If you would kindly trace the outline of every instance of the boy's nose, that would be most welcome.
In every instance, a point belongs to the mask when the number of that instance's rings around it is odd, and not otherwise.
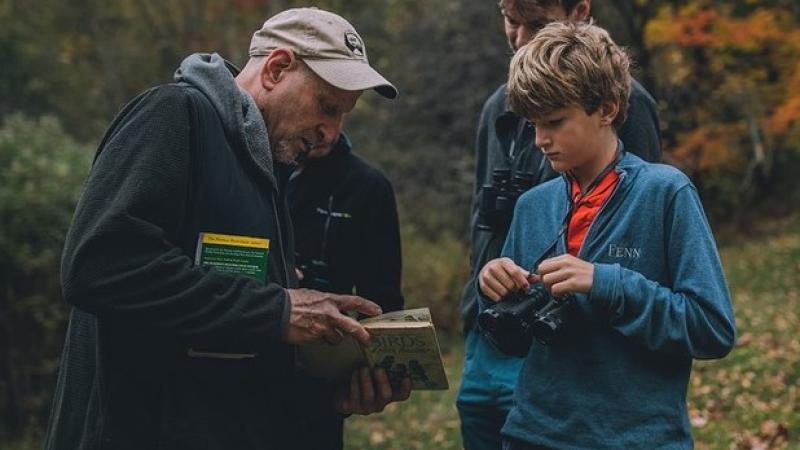
[[[535,144],[540,150],[544,150],[552,144],[551,140],[546,134],[537,131],[535,140]]]

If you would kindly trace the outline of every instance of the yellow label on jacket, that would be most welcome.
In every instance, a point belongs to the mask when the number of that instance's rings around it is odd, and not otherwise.
[[[202,238],[202,242],[205,244],[212,244],[227,245],[241,247],[246,247],[264,249],[269,249],[269,239],[253,237],[212,233],[203,233]]]

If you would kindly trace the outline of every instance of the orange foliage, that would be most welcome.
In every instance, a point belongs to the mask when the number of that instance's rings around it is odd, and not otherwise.
[[[759,9],[746,18],[732,18],[724,12],[711,7],[701,7],[691,3],[674,14],[669,8],[663,8],[654,20],[647,25],[646,38],[648,46],[675,45],[686,48],[698,47],[707,48],[735,48],[745,50],[755,50],[770,42],[780,42],[786,39],[785,31],[779,20],[779,16],[775,10]]]
[[[755,50],[770,42],[780,42],[784,36],[775,11],[762,9],[756,11],[750,16],[743,19],[735,19],[728,17],[721,17],[718,24],[719,38],[717,45],[721,47],[730,47],[747,50]]]
[[[728,163],[732,158],[731,146],[727,139],[731,136],[732,128],[741,128],[737,126],[733,127],[701,127],[683,136],[678,145],[670,154],[686,165],[702,171]]]
[[[778,106],[768,120],[768,131],[774,135],[784,135],[794,123],[800,123],[800,61],[794,67],[792,76],[787,84],[786,89],[788,97],[783,103]]]
[[[704,9],[694,14],[684,14],[676,20],[673,26],[674,37],[677,44],[684,47],[705,47],[715,43],[715,37],[713,31],[713,26],[720,16],[715,9]]]
[[[769,132],[774,135],[784,135],[794,123],[800,122],[800,94],[796,94],[778,107],[769,119],[768,126]]]
[[[716,10],[709,8],[702,8],[694,3],[674,14],[669,7],[662,8],[656,17],[646,27],[645,40],[649,46],[653,46],[669,44],[676,44],[682,47],[705,47],[713,43],[712,26],[719,16]]]
[[[694,2],[681,7],[664,6],[647,25],[645,31],[645,44],[657,56],[653,60],[662,67],[656,77],[662,84],[674,86],[677,92],[693,92],[687,97],[696,99],[680,106],[681,112],[667,112],[666,116],[673,115],[674,129],[679,130],[672,149],[667,149],[674,157],[691,167],[701,170],[728,164],[735,166],[750,154],[736,149],[750,147],[753,131],[743,124],[753,119],[761,125],[761,132],[771,139],[767,149],[798,148],[788,131],[800,123],[800,28],[795,18],[779,7],[759,7],[745,16],[733,16],[733,4],[705,2],[701,5]]]

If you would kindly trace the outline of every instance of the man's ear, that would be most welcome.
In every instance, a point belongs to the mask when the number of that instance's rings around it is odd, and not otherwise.
[[[568,19],[575,22],[582,22],[586,21],[589,17],[591,13],[591,0],[579,0],[576,4],[568,16]]]
[[[283,48],[279,48],[274,50],[267,56],[262,68],[260,75],[260,79],[262,86],[265,90],[271,90],[285,77],[286,73],[297,67],[297,58],[292,50]]]
[[[600,121],[602,125],[608,126],[613,124],[620,111],[620,106],[618,102],[608,101],[601,104],[598,111],[600,115]]]

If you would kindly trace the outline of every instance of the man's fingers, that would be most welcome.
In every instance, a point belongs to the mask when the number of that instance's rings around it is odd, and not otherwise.
[[[359,370],[357,370],[352,373],[351,379],[349,397],[349,404],[351,411],[355,411],[355,409],[359,407],[361,403],[360,387],[360,383]]]
[[[339,412],[346,414],[369,414],[382,411],[386,405],[394,401],[404,401],[410,397],[412,383],[410,377],[404,377],[398,386],[393,390],[388,374],[384,368],[378,368],[373,371],[363,366],[352,373],[348,391],[346,385],[340,385],[336,392],[336,405]]]
[[[374,316],[382,313],[380,306],[368,300],[358,296],[346,295],[331,294],[330,298],[340,311],[356,311],[369,316]]]
[[[410,396],[411,391],[412,383],[410,378],[407,377],[402,379],[400,385],[400,389],[394,391],[392,397],[392,401],[403,401],[407,400]]]
[[[384,405],[391,401],[393,393],[392,392],[392,387],[387,373],[385,369],[381,368],[374,369],[375,380],[380,402],[384,404]]]
[[[343,338],[343,333],[337,328],[333,327],[328,329],[324,336],[325,341],[329,344],[335,345],[341,342]]]
[[[337,411],[343,414],[348,414],[352,413],[352,408],[349,399],[349,392],[344,385],[340,385],[336,387],[335,398],[335,403]]]
[[[375,398],[375,394],[373,385],[372,381],[372,377],[368,368],[363,367],[358,370],[360,382],[361,394],[362,405],[370,405],[374,402]]]
[[[363,344],[368,344],[370,340],[370,335],[364,326],[354,319],[338,312],[331,316],[332,325],[340,331],[351,335]]]

